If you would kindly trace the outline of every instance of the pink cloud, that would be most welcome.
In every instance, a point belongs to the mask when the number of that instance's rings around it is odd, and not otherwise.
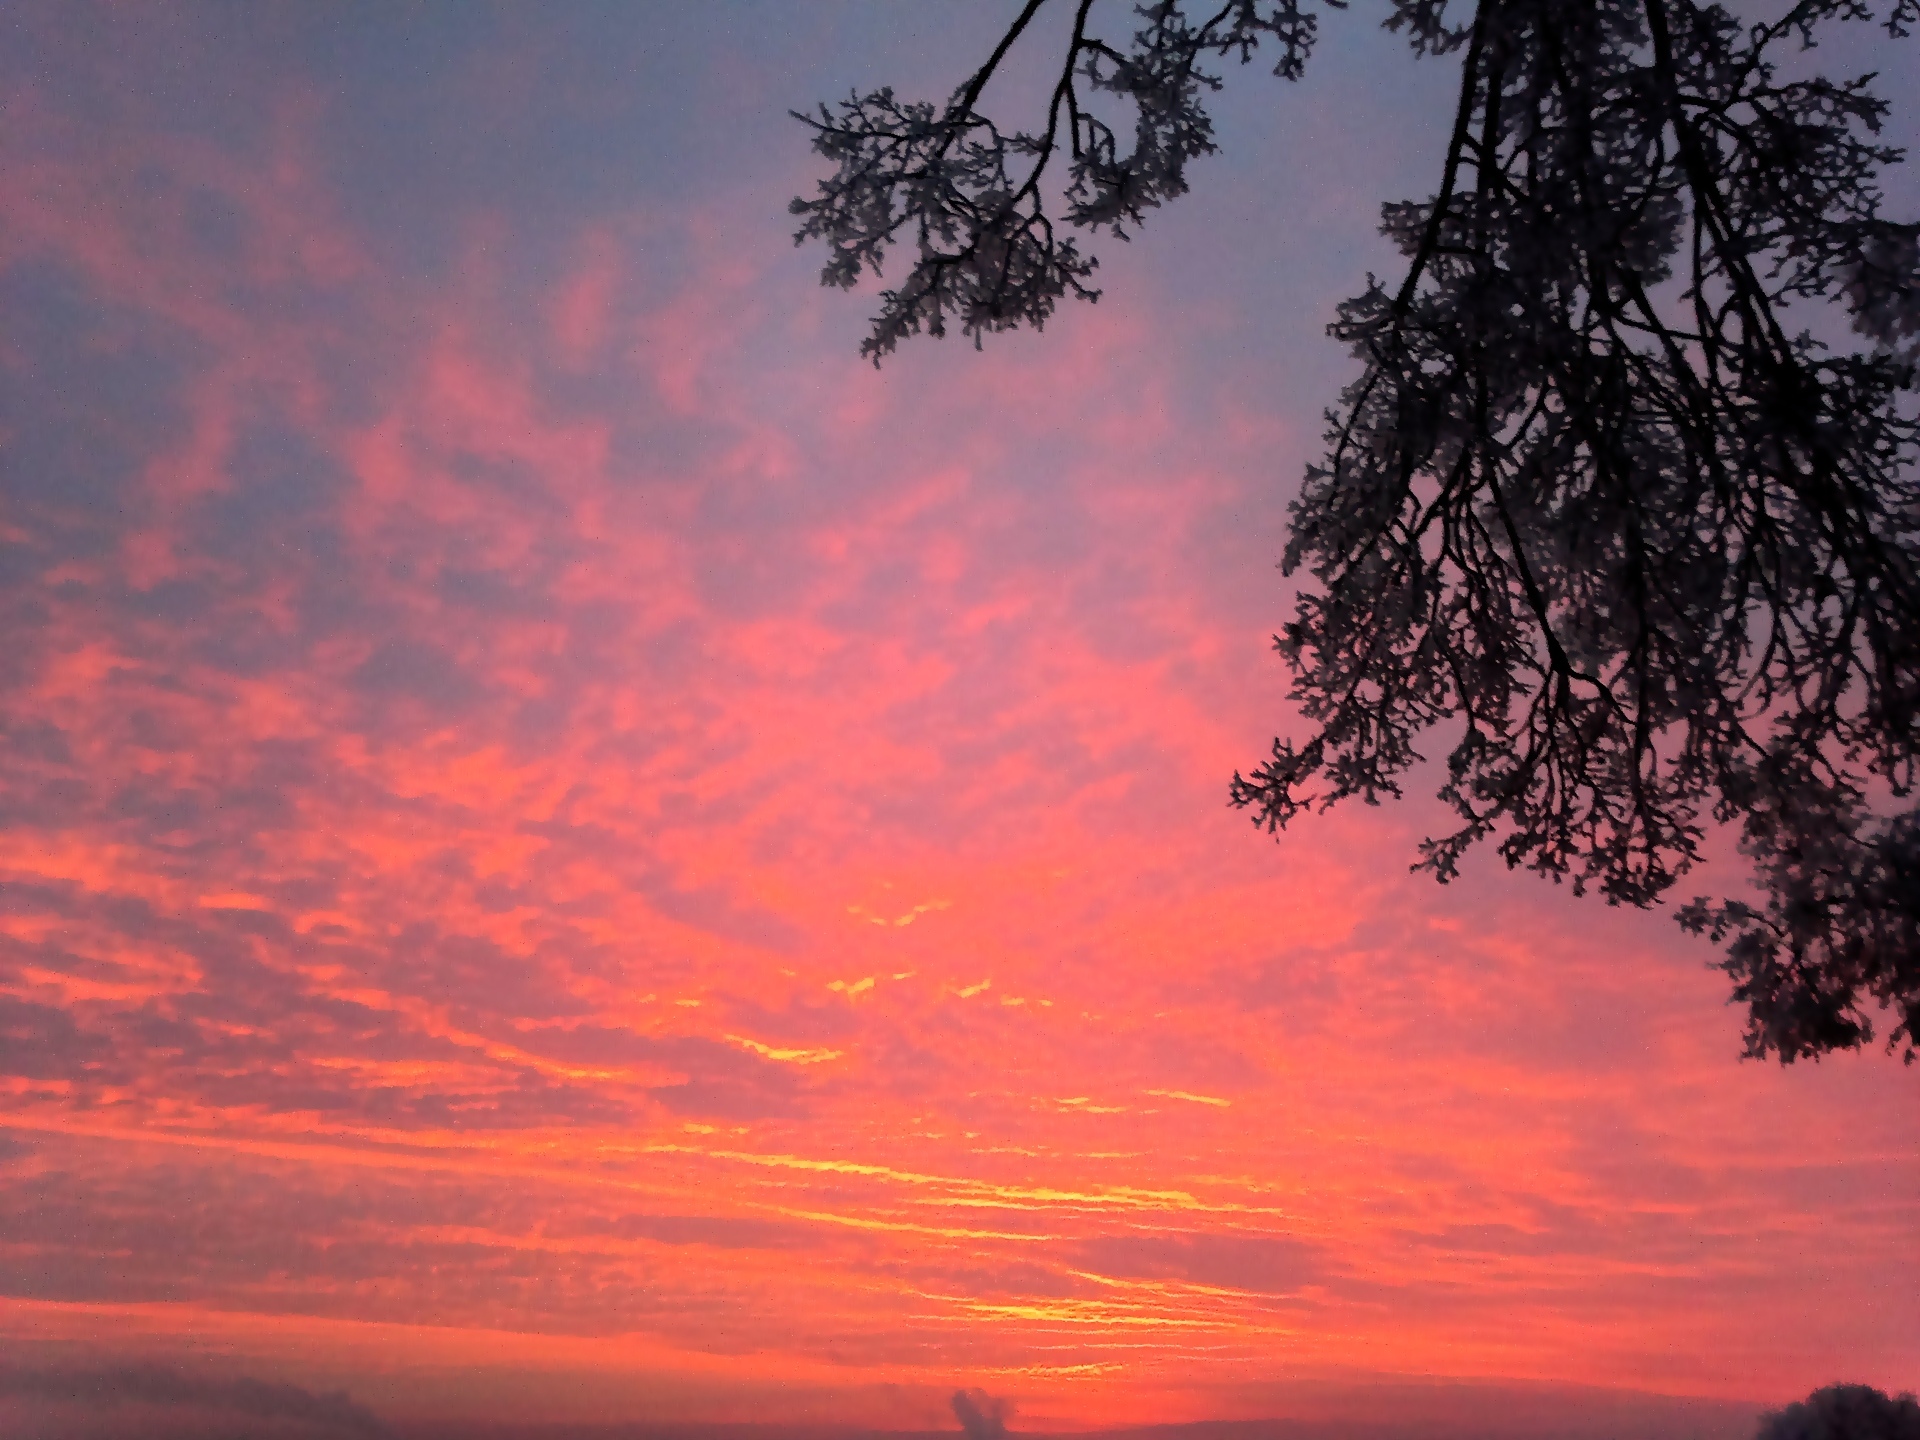
[[[458,273],[437,282],[381,274],[309,152],[325,107],[290,100],[252,162],[216,146],[98,136],[34,98],[10,265],[58,273],[76,370],[145,355],[126,416],[83,405],[18,527],[49,558],[15,596],[28,646],[3,695],[14,751],[0,859],[8,1235],[0,1331],[110,1356],[197,1351],[342,1375],[415,1412],[763,1420],[799,1402],[834,1420],[933,1425],[956,1382],[1013,1395],[1033,1426],[1269,1414],[1282,1386],[1384,1372],[1784,1399],[1841,1367],[1890,1384],[1914,1365],[1915,1148],[1877,1059],[1789,1075],[1737,1065],[1719,980],[1663,918],[1617,914],[1481,869],[1448,891],[1402,873],[1427,810],[1339,813],[1268,845],[1224,809],[1224,780],[1287,716],[1267,657],[1275,468],[1296,469],[1304,439],[1143,301],[1077,315],[1039,342],[922,350],[877,375],[843,352],[764,252],[730,253],[726,207],[584,225],[561,238],[566,273],[531,300],[513,227],[480,217]],[[194,186],[219,195],[246,240],[222,256],[188,233]],[[110,504],[79,506],[73,489],[125,458]]]

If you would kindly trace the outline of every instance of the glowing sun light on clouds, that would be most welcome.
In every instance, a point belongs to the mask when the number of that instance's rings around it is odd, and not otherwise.
[[[178,1358],[350,1389],[384,1415],[946,1423],[956,1385],[1014,1398],[1022,1427],[1259,1416],[1362,1376],[1459,1376],[1776,1400],[1845,1370],[1884,1385],[1914,1373],[1919,1175],[1910,1094],[1868,1060],[1788,1075],[1739,1065],[1716,981],[1663,917],[1619,916],[1486,872],[1445,891],[1401,874],[1423,817],[1413,808],[1328,817],[1273,848],[1223,808],[1223,779],[1287,719],[1265,651],[1283,500],[1328,393],[1218,299],[1191,324],[1154,251],[1110,303],[985,353],[927,345],[875,375],[852,355],[860,302],[819,295],[780,231],[779,202],[809,177],[781,108],[924,56],[836,46],[854,11],[528,16],[251,13],[237,21],[29,6],[6,78],[9,178],[1,237],[6,463],[0,950],[4,1332],[25,1365]],[[1269,315],[1317,315],[1325,297],[1274,288]],[[1212,240],[1237,253],[1266,233],[1256,215]],[[952,54],[980,38],[957,12]]]

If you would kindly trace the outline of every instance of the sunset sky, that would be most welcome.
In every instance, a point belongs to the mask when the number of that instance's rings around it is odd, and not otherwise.
[[[1100,257],[1106,296],[1031,336],[908,344],[878,372],[857,357],[873,296],[823,290],[784,206],[824,173],[787,110],[881,85],[940,98],[985,54],[1013,6],[996,0],[626,4],[9,5],[0,16],[0,1369],[0,1419],[91,1415],[45,1377],[142,1367],[348,1393],[386,1421],[796,1422],[949,1429],[955,1387],[984,1389],[1032,1431],[1283,1416],[1487,1421],[1688,1396],[1700,1432],[1837,1379],[1920,1385],[1920,1073],[1877,1051],[1788,1069],[1745,1061],[1724,978],[1666,912],[1620,912],[1476,857],[1452,887],[1407,872],[1435,804],[1337,810],[1269,841],[1225,804],[1227,778],[1295,724],[1268,637],[1285,617],[1284,510],[1351,362],[1322,332],[1338,300],[1393,263],[1372,230],[1380,202],[1428,191],[1455,73],[1380,32],[1366,4],[1332,18],[1304,83],[1233,73],[1193,195]],[[1743,894],[1741,862],[1720,844],[1685,893]],[[1894,138],[1920,135],[1920,87],[1908,82]]]

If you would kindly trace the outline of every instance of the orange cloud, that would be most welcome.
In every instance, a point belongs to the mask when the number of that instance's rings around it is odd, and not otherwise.
[[[1780,1399],[1847,1370],[1891,1385],[1917,1362],[1914,1113],[1871,1058],[1789,1075],[1736,1064],[1718,980],[1664,918],[1617,914],[1481,869],[1446,891],[1402,874],[1421,809],[1330,815],[1271,846],[1223,807],[1223,779],[1288,718],[1262,645],[1280,597],[1262,588],[1274,468],[1297,471],[1305,425],[1252,422],[1259,385],[1181,340],[1157,300],[1080,315],[1043,343],[920,350],[875,375],[790,298],[780,238],[743,246],[726,196],[689,210],[552,218],[558,239],[472,213],[448,270],[387,268],[321,159],[333,109],[295,96],[252,151],[89,122],[34,92],[6,253],[20,504],[9,508],[6,830],[0,837],[0,1185],[7,1197],[0,1335],[91,1356],[212,1353],[341,1381],[395,1413],[765,1421],[802,1407],[836,1422],[937,1426],[956,1384],[1014,1397],[1023,1426],[1250,1416],[1347,1376],[1456,1377]]]

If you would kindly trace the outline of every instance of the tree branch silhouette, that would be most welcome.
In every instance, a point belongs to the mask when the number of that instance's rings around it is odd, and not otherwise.
[[[1920,810],[1888,818],[1884,798],[1910,795],[1920,748],[1920,430],[1920,226],[1884,217],[1880,173],[1903,156],[1879,138],[1887,107],[1864,78],[1784,78],[1780,58],[1838,26],[1877,19],[1862,0],[1801,0],[1759,26],[1697,0],[1478,0],[1466,24],[1449,23],[1449,0],[1384,0],[1385,22],[1423,55],[1461,55],[1460,96],[1434,196],[1384,206],[1382,229],[1406,258],[1403,276],[1342,302],[1330,330],[1362,367],[1327,415],[1326,449],[1293,503],[1284,570],[1311,577],[1276,642],[1309,734],[1232,779],[1231,799],[1269,832],[1344,799],[1397,797],[1425,734],[1455,724],[1440,792],[1460,824],[1422,844],[1418,866],[1448,881],[1468,848],[1489,839],[1506,862],[1637,907],[1661,902],[1698,860],[1706,824],[1738,825],[1765,902],[1691,900],[1679,922],[1721,943],[1751,1055],[1794,1061],[1871,1042],[1874,1009],[1891,1008],[1888,1048],[1920,1046]],[[1319,23],[1303,0],[1231,0],[1197,24],[1177,0],[1142,5],[1126,46],[1097,39],[1095,0],[1072,0],[1070,33],[1042,126],[1005,133],[976,109],[996,69],[1046,2],[1029,0],[986,64],[943,106],[902,104],[884,89],[805,118],[835,171],[815,198],[794,200],[799,239],[828,243],[824,282],[849,288],[905,234],[917,245],[906,281],[887,292],[863,352],[878,362],[908,334],[1040,327],[1068,293],[1092,300],[1095,262],[1051,221],[1119,236],[1187,188],[1187,164],[1216,148],[1203,99],[1223,83],[1206,65],[1277,47],[1276,74],[1299,78]],[[1786,320],[1799,301],[1844,314],[1860,343],[1837,351]],[[1130,151],[1083,104],[1080,87],[1131,102],[1137,117]],[[1920,0],[1901,0],[1877,20],[1896,39],[1920,17]]]

